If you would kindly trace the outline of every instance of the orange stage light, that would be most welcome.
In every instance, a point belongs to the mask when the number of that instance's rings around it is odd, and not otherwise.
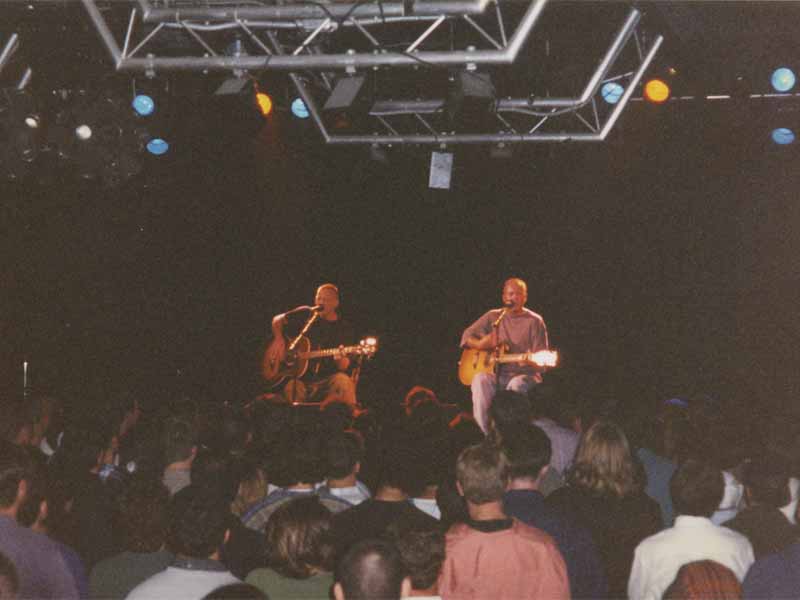
[[[656,103],[663,103],[670,97],[670,88],[665,82],[659,79],[653,79],[646,82],[644,93],[645,98],[651,102]]]
[[[258,92],[256,95],[256,102],[262,115],[266,117],[272,112],[273,104],[271,97],[267,94],[263,92]]]

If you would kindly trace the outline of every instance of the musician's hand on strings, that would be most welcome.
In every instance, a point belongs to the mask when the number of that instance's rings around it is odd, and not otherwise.
[[[349,368],[350,360],[344,351],[345,346],[341,345],[336,351],[333,356],[334,361],[339,371],[345,371]]]

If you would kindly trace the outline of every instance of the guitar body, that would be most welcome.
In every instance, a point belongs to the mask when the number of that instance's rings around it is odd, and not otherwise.
[[[479,373],[489,373],[493,372],[495,365],[495,353],[490,351],[465,348],[460,359],[458,373],[460,382],[467,386],[471,385],[473,379]]]
[[[551,350],[541,350],[533,352],[518,354],[506,354],[505,348],[501,346],[498,350],[494,351],[472,349],[468,348],[463,350],[458,369],[459,380],[466,386],[470,386],[475,376],[479,373],[492,373],[498,363],[515,363],[524,364],[531,367],[538,373],[557,366],[559,359],[558,352]]]
[[[300,338],[294,350],[285,354],[280,360],[271,360],[270,357],[277,342],[274,340],[270,343],[265,352],[262,363],[262,374],[264,379],[270,387],[277,387],[287,379],[302,377],[307,370],[309,362],[307,358],[301,357],[309,352],[311,344],[309,339],[305,336]]]

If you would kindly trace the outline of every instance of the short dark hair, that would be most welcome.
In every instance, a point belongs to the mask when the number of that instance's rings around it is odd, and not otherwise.
[[[265,534],[269,566],[283,576],[295,579],[305,579],[311,576],[316,570],[331,571],[333,566],[334,548],[331,535],[332,514],[321,503],[316,495],[292,499],[279,507],[271,516],[265,527]]]
[[[674,507],[677,514],[692,516],[710,517],[718,507],[723,498],[724,490],[724,479],[721,471],[706,462],[695,459],[689,459],[680,465],[673,475],[670,482],[670,491]]]
[[[362,436],[357,432],[352,429],[332,435],[326,442],[327,477],[342,478],[348,476],[353,470],[356,464],[363,460],[364,452],[364,442]]]
[[[406,572],[409,574],[413,588],[421,590],[429,588],[437,581],[445,555],[445,539],[440,527],[436,524],[424,523],[416,519],[400,517],[387,530],[387,534],[399,552]]]
[[[552,452],[552,446],[549,437],[536,425],[519,426],[511,430],[504,437],[502,447],[509,461],[509,474],[512,479],[519,478],[527,478],[536,479],[544,467],[550,463]]]
[[[170,528],[168,536],[170,549],[175,553],[194,558],[208,558],[223,546],[228,520],[230,514],[228,506],[220,497],[207,493],[193,494],[187,501],[181,501],[180,494],[174,497],[170,506]]]
[[[219,495],[230,503],[235,499],[241,480],[243,470],[241,460],[227,453],[215,450],[202,449],[192,462],[190,473],[191,484],[197,488],[207,492]]]
[[[23,449],[6,440],[0,440],[0,507],[6,508],[12,506],[16,500],[20,482],[30,477],[31,473],[31,467],[28,456]]]
[[[494,398],[489,409],[489,415],[493,423],[496,430],[502,435],[505,430],[509,428],[518,426],[523,423],[531,423],[533,415],[529,398],[524,394],[509,390],[500,390]]]
[[[456,469],[457,480],[463,491],[464,498],[470,503],[479,505],[501,500],[504,494],[508,478],[508,463],[507,459],[500,449],[488,440],[480,444],[469,447],[462,451],[458,458]]]
[[[789,503],[791,499],[789,488],[790,470],[778,456],[768,455],[745,464],[742,476],[742,482],[747,489],[751,500],[755,503],[764,505],[774,508],[780,508]]]
[[[365,540],[353,545],[340,560],[335,573],[335,581],[341,585],[344,596],[348,600],[399,599],[405,572],[400,554],[391,543],[381,540]]]
[[[159,550],[165,542],[169,521],[169,492],[162,482],[156,478],[143,475],[137,475],[131,478],[120,494],[117,500],[119,527],[123,534],[125,550],[141,553],[150,553]]]

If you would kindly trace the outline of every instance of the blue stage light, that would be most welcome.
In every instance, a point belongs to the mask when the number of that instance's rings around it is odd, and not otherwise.
[[[146,147],[148,151],[152,154],[157,155],[162,155],[166,153],[169,149],[169,144],[164,140],[160,138],[153,138],[147,143]]]
[[[304,119],[309,117],[309,112],[307,107],[301,98],[295,98],[291,105],[291,110],[294,115],[299,118]]]
[[[785,128],[777,128],[773,130],[771,135],[773,140],[776,144],[783,145],[787,145],[793,143],[795,139],[795,133],[791,129]]]
[[[147,116],[153,113],[155,109],[155,103],[151,96],[143,94],[137,94],[133,100],[132,105],[137,114],[141,116]]]
[[[796,77],[793,71],[786,67],[780,67],[773,72],[771,78],[771,82],[774,89],[779,92],[788,92],[793,88],[796,82]]]
[[[616,82],[606,82],[601,89],[601,95],[606,102],[610,104],[616,104],[620,99],[624,92],[624,89],[622,85]]]

